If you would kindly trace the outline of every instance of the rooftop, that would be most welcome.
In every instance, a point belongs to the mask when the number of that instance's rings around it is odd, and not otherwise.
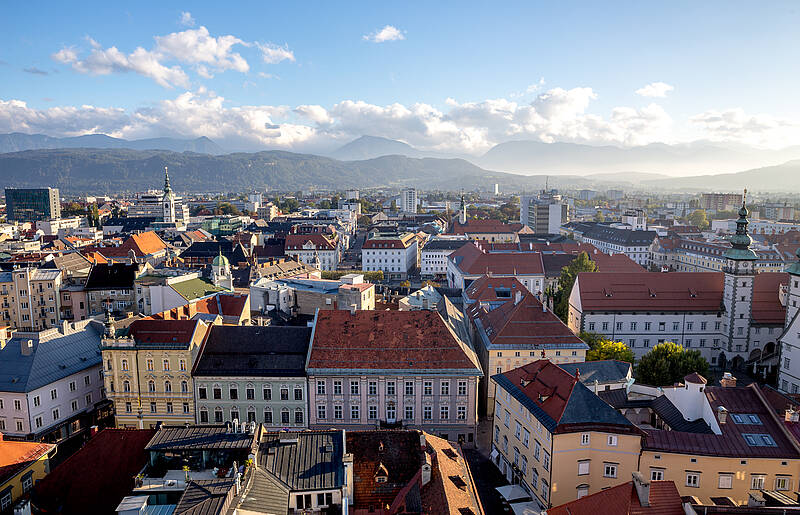
[[[255,435],[245,432],[233,432],[225,425],[191,425],[187,426],[166,426],[157,431],[150,441],[146,445],[145,450],[152,451],[185,450],[245,450],[251,448],[255,442]]]
[[[187,280],[173,283],[169,285],[183,297],[187,300],[192,300],[210,295],[219,292],[226,291],[225,289],[214,285],[212,282],[201,278],[195,278]]]
[[[10,441],[2,439],[2,435],[0,435],[0,484],[4,483],[54,449],[55,445],[51,444],[36,442]]]
[[[636,487],[632,481],[624,483],[558,506],[547,509],[547,515],[594,515],[602,513],[611,513],[621,515],[683,515],[684,511],[681,497],[673,481],[650,481],[648,501],[643,505],[637,493]]]
[[[111,263],[98,263],[93,266],[85,285],[86,290],[128,289],[132,289],[139,269],[139,264]]]

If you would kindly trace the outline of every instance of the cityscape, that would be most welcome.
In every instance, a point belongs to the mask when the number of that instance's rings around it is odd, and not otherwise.
[[[0,301],[0,515],[63,514],[175,515],[401,515],[800,514],[800,113],[792,99],[800,13],[792,3],[639,5],[449,4],[370,5],[354,3],[240,7],[88,4],[38,13],[23,5],[8,6],[10,26],[0,40]],[[730,85],[732,63],[761,75]],[[41,17],[41,38],[31,36],[33,16]],[[756,48],[731,33],[746,28]],[[753,95],[766,82],[776,85],[771,95]],[[608,58],[625,47],[630,62]],[[673,26],[688,39],[672,45]],[[577,39],[592,33],[594,49]]]

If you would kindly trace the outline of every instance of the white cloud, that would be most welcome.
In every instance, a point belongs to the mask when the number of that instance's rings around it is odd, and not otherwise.
[[[648,84],[637,90],[634,92],[637,94],[644,97],[657,98],[664,98],[670,92],[674,90],[674,86],[668,84],[663,82],[654,82],[649,84]]]
[[[261,50],[264,62],[268,64],[276,64],[284,60],[295,61],[294,53],[285,45],[281,46],[269,43],[256,43],[257,47]]]
[[[244,73],[250,69],[246,60],[238,53],[233,51],[234,45],[249,45],[240,39],[231,35],[227,35],[216,37],[210,36],[208,29],[202,26],[197,29],[191,29],[162,36],[155,36],[156,44],[155,51],[161,55],[171,57],[181,62],[208,66],[222,72],[230,69]]]
[[[231,70],[246,74],[250,69],[249,62],[236,50],[256,46],[260,49],[264,61],[270,65],[284,60],[295,61],[294,53],[286,45],[280,46],[269,43],[251,43],[232,35],[212,36],[205,26],[154,37],[155,41],[153,48],[149,50],[139,47],[128,55],[114,46],[106,48],[91,38],[86,38],[91,50],[85,58],[73,47],[65,47],[51,55],[58,62],[71,65],[73,69],[81,73],[100,75],[130,71],[151,78],[164,87],[189,87],[189,77],[179,63],[191,65],[199,76],[207,79],[213,77],[215,73]],[[191,18],[190,13],[183,13],[182,20],[186,18]]]
[[[369,34],[362,36],[363,40],[379,43],[390,41],[405,40],[405,32],[391,25],[385,25],[382,29],[376,30]]]
[[[193,17],[190,12],[185,11],[181,13],[180,20],[180,24],[184,26],[191,27],[195,26],[196,23],[194,18]]]
[[[448,98],[441,107],[424,103],[376,105],[360,100],[344,100],[331,106],[307,104],[296,106],[256,105],[235,106],[224,98],[201,87],[151,105],[131,111],[114,107],[66,106],[36,109],[19,100],[0,100],[0,132],[44,133],[56,136],[102,133],[128,138],[154,137],[167,135],[189,137],[208,136],[231,148],[281,148],[298,151],[324,151],[365,134],[401,140],[422,149],[479,155],[498,143],[525,139],[547,142],[570,142],[632,146],[656,142],[674,142],[676,134],[691,133],[698,138],[776,147],[791,144],[800,137],[800,124],[769,115],[750,115],[739,109],[704,112],[690,118],[688,125],[676,126],[669,114],[655,102],[641,108],[618,106],[604,116],[589,111],[598,94],[588,87],[552,88],[539,94],[530,102],[518,102],[504,97],[467,103]],[[112,55],[107,66],[113,68],[117,59]],[[130,63],[129,55],[117,58]],[[64,60],[72,59],[67,51]]]

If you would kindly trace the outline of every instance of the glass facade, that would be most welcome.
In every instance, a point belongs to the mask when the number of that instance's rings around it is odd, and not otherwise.
[[[59,190],[55,188],[27,189],[18,189],[6,188],[5,192],[7,221],[32,222],[43,220],[56,219],[61,217]]]

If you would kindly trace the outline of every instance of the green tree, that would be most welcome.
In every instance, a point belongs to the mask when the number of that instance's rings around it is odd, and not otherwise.
[[[698,209],[691,213],[687,218],[688,222],[692,225],[696,226],[701,229],[706,229],[709,225],[707,217],[706,211],[702,209]]]
[[[598,344],[606,339],[604,335],[597,333],[584,331],[580,331],[579,338],[585,342],[590,348],[594,348]]]
[[[601,210],[597,210],[594,216],[594,221],[597,222],[603,222],[605,221],[605,217],[602,211]]]
[[[621,342],[604,339],[599,342],[588,351],[586,357],[586,361],[612,360],[616,360],[633,363],[634,359],[634,353],[628,346]]]
[[[685,376],[694,372],[707,377],[709,368],[708,362],[703,358],[699,350],[687,350],[682,346],[672,342],[665,342],[655,346],[652,350],[643,356],[636,367],[636,376],[637,382],[655,386],[671,385],[682,380]]]
[[[569,265],[562,268],[559,280],[559,288],[555,297],[555,313],[566,323],[568,322],[569,298],[572,288],[579,272],[595,272],[597,268],[596,264],[590,260],[587,252],[582,252],[579,256],[574,259]]]

